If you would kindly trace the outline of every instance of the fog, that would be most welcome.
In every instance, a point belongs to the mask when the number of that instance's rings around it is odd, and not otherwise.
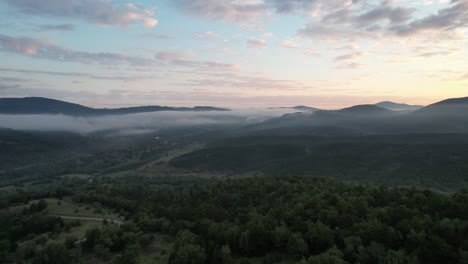
[[[76,117],[61,115],[0,115],[0,128],[6,128],[18,130],[57,131],[64,131],[84,134],[101,131],[110,130],[118,132],[120,134],[139,134],[153,132],[162,129],[185,127],[205,125],[244,125],[258,123],[270,118],[277,117],[294,111],[290,109],[240,109],[227,112],[188,112],[166,111],[125,115],[102,116],[90,117]]]

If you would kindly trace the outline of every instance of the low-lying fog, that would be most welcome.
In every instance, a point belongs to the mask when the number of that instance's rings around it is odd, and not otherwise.
[[[188,112],[166,111],[125,115],[86,117],[76,117],[61,115],[0,115],[0,128],[6,128],[18,130],[61,131],[75,132],[83,134],[100,131],[109,130],[114,130],[126,134],[137,134],[151,132],[161,129],[174,128],[188,126],[211,125],[243,125],[261,122],[267,119],[280,116],[284,114],[294,112],[292,109],[241,109],[227,112]]]

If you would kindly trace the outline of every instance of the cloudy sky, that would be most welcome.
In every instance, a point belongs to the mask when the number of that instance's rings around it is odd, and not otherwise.
[[[236,107],[305,105],[328,108],[387,100],[411,103],[426,104],[445,98],[468,96],[468,0],[161,0],[0,0],[0,97],[44,96],[103,107],[149,104],[182,106],[207,105]]]

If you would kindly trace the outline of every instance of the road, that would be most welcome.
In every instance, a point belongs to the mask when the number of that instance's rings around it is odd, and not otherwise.
[[[95,217],[84,217],[78,216],[60,215],[51,215],[54,216],[59,217],[63,219],[83,220],[90,221],[98,221],[102,222],[105,219],[110,223],[114,223],[120,226],[120,225],[124,224],[124,222],[120,220],[114,219],[103,218]]]

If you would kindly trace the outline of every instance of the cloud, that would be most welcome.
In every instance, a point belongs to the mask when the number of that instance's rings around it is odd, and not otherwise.
[[[300,91],[310,89],[311,87],[305,85],[300,81],[281,79],[276,79],[263,76],[259,74],[245,75],[234,72],[224,72],[226,73],[214,74],[207,74],[205,78],[189,79],[182,83],[176,83],[173,85],[190,86],[188,87],[217,88],[228,88],[248,90],[275,90],[288,91],[295,90]]]
[[[44,24],[39,26],[39,28],[42,30],[47,30],[64,31],[74,31],[75,29],[75,25],[71,24],[65,24],[53,25]]]
[[[268,43],[264,40],[249,40],[247,43],[247,47],[249,48],[256,49],[260,49],[264,48],[267,44]]]
[[[150,65],[154,63],[154,60],[142,57],[132,56],[126,54],[105,52],[89,52],[70,49],[58,46],[42,40],[26,37],[13,37],[1,34],[0,35],[0,50],[7,52],[16,53],[36,58],[60,61],[70,62],[89,63],[107,65],[118,65],[122,64],[137,65]]]
[[[169,35],[163,34],[148,33],[144,33],[143,35],[142,33],[142,37],[148,38],[159,39],[174,39],[175,37]]]
[[[214,33],[210,31],[206,32],[197,32],[193,34],[194,39],[201,40],[211,40],[217,38],[217,35]]]
[[[256,21],[274,13],[281,14],[288,14],[300,11],[308,12],[319,6],[328,9],[335,9],[347,5],[351,2],[357,2],[359,1],[327,0],[173,0],[172,2],[176,7],[189,14],[202,18],[239,23],[247,23]]]
[[[362,52],[353,52],[355,53],[351,53],[335,57],[335,62],[345,61],[358,59],[363,57],[366,56],[366,53]]]
[[[87,76],[89,75],[85,73],[73,72],[62,72],[52,71],[32,70],[19,69],[5,68],[1,68],[0,66],[0,71],[3,72],[11,72],[25,74],[41,74],[45,75],[64,76],[69,76],[80,77]]]
[[[203,18],[244,24],[258,21],[273,14],[289,14],[294,13],[309,14],[310,22],[298,31],[298,35],[309,38],[328,40],[335,40],[368,38],[421,36],[428,32],[439,34],[446,34],[464,28],[468,25],[468,1],[464,0],[441,1],[437,6],[446,5],[434,14],[426,15],[421,5],[404,6],[403,1],[384,0],[276,0],[173,0],[173,4],[186,13]]]
[[[391,28],[397,35],[404,36],[408,36],[425,32],[438,32],[440,33],[448,31],[452,31],[461,28],[467,27],[468,23],[468,1],[462,0],[453,0],[451,7],[441,9],[435,14],[431,15],[418,19],[412,21],[406,25],[398,26]]]
[[[47,17],[60,17],[77,19],[92,23],[103,25],[108,25],[112,26],[117,25],[125,27],[138,21],[148,27],[154,27],[159,23],[154,17],[154,11],[150,9],[146,9],[130,3],[125,5],[117,4],[116,1],[108,0],[2,0],[27,15],[33,15]]]
[[[159,60],[166,61],[186,61],[194,56],[192,53],[188,53],[172,52],[159,52],[155,54],[155,58]]]
[[[453,49],[449,50],[441,51],[437,51],[422,53],[417,55],[417,57],[429,58],[439,56],[448,56],[456,54],[459,51],[456,49]]]
[[[212,61],[206,61],[192,60],[196,56],[190,52],[183,53],[179,52],[159,52],[155,54],[156,60],[172,65],[184,67],[190,67],[195,68],[196,71],[236,71],[240,69],[240,65],[231,63],[224,63]]]
[[[20,85],[16,84],[8,84],[0,83],[0,91],[6,90],[10,90],[15,89],[20,87]]]
[[[114,116],[88,117],[73,117],[61,115],[4,115],[0,114],[0,127],[21,130],[58,131],[68,131],[86,134],[98,131],[106,131],[113,130],[112,133],[125,134],[135,134],[156,132],[161,129],[207,125],[242,125],[255,123],[263,121],[268,118],[277,117],[292,111],[285,109],[279,110],[257,109],[228,111],[226,112],[184,112],[166,111]]]
[[[280,42],[280,46],[281,46],[286,48],[295,49],[299,47],[295,40],[289,39],[285,39],[287,40],[284,40]]]
[[[353,33],[353,29],[349,26],[343,26],[339,27],[331,25],[326,25],[321,23],[315,22],[311,22],[302,28],[298,31],[298,35],[301,36],[313,39],[320,39],[324,40],[344,38],[350,38],[354,37]]]
[[[201,70],[207,70],[207,71],[211,70],[230,71],[237,71],[241,69],[241,68],[240,64],[221,63],[219,62],[209,61],[205,61],[200,63],[202,67]]]
[[[240,23],[251,22],[264,16],[270,10],[261,1],[231,0],[172,0],[173,4],[180,9],[189,14],[200,17],[217,20]]]
[[[338,66],[337,69],[357,69],[362,67],[362,64],[353,62],[352,63],[348,63],[341,65]]]
[[[392,24],[399,24],[404,22],[410,20],[415,9],[411,8],[405,8],[399,7],[395,8],[388,6],[384,5],[370,10],[360,15],[356,18],[361,25],[367,25],[371,23],[375,23],[384,20],[388,20]]]
[[[62,76],[69,77],[86,78],[96,80],[111,80],[128,82],[137,81],[145,79],[156,79],[159,77],[153,73],[148,75],[144,75],[138,74],[139,75],[134,75],[127,73],[123,74],[105,75],[99,75],[81,72],[64,72],[50,71],[32,70],[20,69],[0,68],[0,72],[17,73],[22,74],[35,75],[37,74],[41,75]],[[20,78],[0,77],[0,81],[9,81],[20,82],[31,81],[28,79]]]
[[[319,1],[313,0],[291,0],[287,1],[281,0],[271,0],[267,3],[273,8],[274,8],[277,13],[292,13],[297,11],[298,10],[311,10],[314,5],[314,4]]]
[[[426,37],[425,33],[434,33],[442,35],[467,27],[468,23],[468,1],[452,1],[449,7],[442,8],[435,14],[419,17],[415,17],[419,10],[412,8],[392,5],[399,2],[393,1],[382,1],[372,4],[368,4],[364,1],[355,1],[351,4],[328,12],[324,12],[319,16],[313,17],[309,23],[298,31],[299,36],[315,39],[332,40],[355,40],[361,38],[377,39],[383,37]]]
[[[31,80],[23,78],[7,77],[1,77],[0,75],[0,82],[28,82]]]

